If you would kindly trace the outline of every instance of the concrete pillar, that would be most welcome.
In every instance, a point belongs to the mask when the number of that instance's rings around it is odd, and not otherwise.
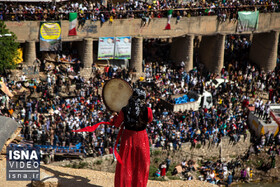
[[[216,34],[218,35],[208,36],[203,36],[200,44],[199,51],[199,56],[200,60],[210,72],[215,73],[220,73],[221,69],[223,68],[224,62],[224,53],[225,39],[225,35],[221,34]]]
[[[35,41],[27,41],[25,45],[25,63],[24,65],[28,66],[32,66],[34,62],[36,59],[36,45]]]
[[[131,56],[130,65],[130,69],[134,69],[135,67],[136,73],[142,73],[143,54],[143,38],[141,37],[134,37],[132,40],[132,45]]]
[[[185,70],[188,71],[192,70],[193,68],[193,55],[194,39],[194,35],[187,35],[184,37],[173,38],[173,41],[171,47],[171,58],[176,64],[180,65],[182,61],[185,63]]]
[[[202,40],[202,36],[200,35],[199,35],[195,37],[194,42],[195,40],[194,44],[194,48],[199,48],[201,40]]]
[[[91,38],[84,38],[82,45],[80,43],[76,44],[81,47],[78,50],[78,52],[83,54],[82,57],[83,69],[80,70],[80,75],[86,79],[88,79],[92,76],[95,76],[92,73],[93,55],[93,39]]]
[[[250,60],[257,64],[261,69],[267,72],[272,71],[276,67],[277,55],[278,47],[279,35],[279,31],[270,31],[272,32],[262,33],[258,33],[253,35],[253,39],[252,44],[249,55]]]
[[[83,57],[83,62],[84,68],[92,68],[93,60],[93,39],[91,38],[86,38],[84,39],[83,54],[84,52]]]
[[[249,41],[252,43],[253,38],[253,34],[251,33],[249,37]]]

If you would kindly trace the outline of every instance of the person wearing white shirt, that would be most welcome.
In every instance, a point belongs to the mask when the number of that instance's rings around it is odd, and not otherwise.
[[[215,178],[215,173],[212,171],[211,170],[210,176],[213,181]]]
[[[265,110],[263,119],[267,120],[268,117],[269,119],[270,107],[269,105],[265,107]]]
[[[263,115],[265,108],[264,104],[262,104],[260,105],[259,118],[262,118],[263,116]]]
[[[258,113],[259,109],[260,104],[259,106],[259,100],[256,100],[254,104],[255,106],[255,112],[253,113]]]
[[[21,77],[21,81],[26,81],[26,75],[24,73]]]
[[[263,105],[263,100],[261,99],[259,103],[259,106]]]

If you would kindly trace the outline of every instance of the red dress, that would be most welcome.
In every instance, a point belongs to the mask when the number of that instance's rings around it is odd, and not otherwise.
[[[148,181],[150,162],[150,154],[149,143],[147,134],[146,130],[139,131],[135,131],[126,129],[123,131],[124,124],[119,132],[115,146],[117,145],[121,135],[121,140],[120,151],[118,155],[114,147],[114,152],[116,157],[118,161],[116,168],[115,177],[115,187],[146,187]],[[119,115],[115,117],[112,122],[101,122],[93,126],[88,126],[84,128],[77,130],[73,130],[73,132],[92,132],[97,129],[100,124],[111,125],[118,127],[121,125],[124,120],[124,115],[123,111],[120,111]],[[152,110],[148,107],[148,115],[147,119],[149,124],[153,119]]]
[[[148,138],[146,130],[138,131],[128,130],[126,128],[121,136],[121,142],[119,154],[122,160],[122,164],[118,162],[116,167],[115,178],[115,187],[143,187],[147,186],[148,179],[149,175],[150,159],[150,151]],[[121,111],[118,116],[114,121],[114,126],[119,127],[124,120],[124,113]],[[148,107],[148,124],[153,120],[152,110]]]

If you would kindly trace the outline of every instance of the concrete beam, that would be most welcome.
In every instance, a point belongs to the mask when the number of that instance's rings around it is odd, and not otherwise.
[[[176,64],[180,65],[181,61],[185,63],[185,70],[187,71],[191,71],[189,70],[193,69],[193,55],[194,39],[194,35],[185,35],[187,36],[183,37],[174,38],[172,42],[171,49],[171,58]]]
[[[270,31],[272,32],[253,34],[252,44],[249,55],[250,60],[257,64],[260,68],[266,72],[273,71],[276,66],[278,47],[279,35],[279,31]]]
[[[225,35],[223,34],[216,34],[218,35],[206,36],[202,36],[202,37],[199,49],[199,57],[202,63],[204,63],[206,67],[210,72],[215,73],[220,73],[221,69],[223,68],[224,62],[224,55],[225,39]]]

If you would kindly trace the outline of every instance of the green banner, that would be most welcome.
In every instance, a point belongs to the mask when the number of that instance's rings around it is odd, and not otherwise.
[[[258,26],[259,11],[241,11],[239,12],[238,13],[238,17],[237,32],[240,32],[253,31],[257,30]]]

